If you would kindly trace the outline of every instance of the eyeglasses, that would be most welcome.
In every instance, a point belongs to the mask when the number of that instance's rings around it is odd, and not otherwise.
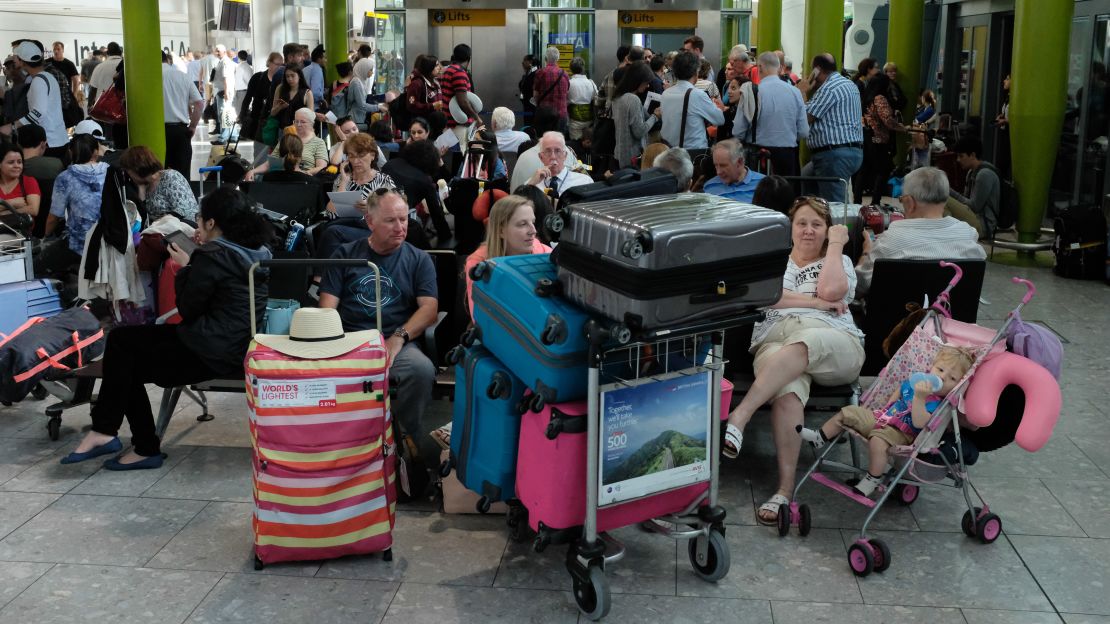
[[[541,151],[540,155],[551,156],[565,155],[567,149],[563,148],[549,148]]]

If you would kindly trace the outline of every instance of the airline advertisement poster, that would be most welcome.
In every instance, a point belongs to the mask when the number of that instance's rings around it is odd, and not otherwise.
[[[713,423],[710,414],[712,371],[703,370],[693,374],[672,374],[638,380],[631,385],[617,384],[602,387],[600,402],[600,434],[599,507],[625,501],[710,479],[708,452],[710,428]]]

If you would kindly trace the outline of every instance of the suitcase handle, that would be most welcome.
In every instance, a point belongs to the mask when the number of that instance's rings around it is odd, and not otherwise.
[[[545,431],[545,437],[550,440],[556,439],[560,433],[574,434],[586,432],[587,426],[586,414],[578,415],[568,415],[559,410],[558,408],[552,407],[551,412],[552,416]]]
[[[255,311],[256,300],[255,291],[255,273],[260,267],[283,266],[342,267],[370,267],[375,277],[375,318],[377,331],[381,334],[382,330],[381,301],[381,273],[379,267],[373,262],[355,259],[270,259],[252,263],[248,272],[248,278],[251,331],[252,337],[257,334],[257,321]]]

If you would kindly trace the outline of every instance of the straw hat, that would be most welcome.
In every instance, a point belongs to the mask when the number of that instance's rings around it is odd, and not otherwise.
[[[284,354],[303,359],[326,359],[343,355],[376,338],[377,330],[370,330],[355,332],[344,332],[341,319],[337,310],[328,308],[300,308],[293,313],[289,335],[257,334],[254,341]]]

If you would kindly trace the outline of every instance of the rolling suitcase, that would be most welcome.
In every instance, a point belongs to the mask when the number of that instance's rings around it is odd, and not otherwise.
[[[658,168],[651,168],[646,170],[630,169],[623,169],[616,172],[609,178],[602,181],[570,188],[559,195],[559,204],[568,206],[577,203],[602,201],[606,200],[675,194],[677,187],[677,180],[671,172]]]
[[[791,246],[791,226],[788,217],[778,212],[701,193],[577,204],[556,213],[556,228],[561,220],[560,243],[553,254],[564,295],[571,300],[635,329],[656,329],[700,320],[730,316],[745,310],[777,303],[782,293],[782,280]]]
[[[491,503],[515,498],[515,476],[520,425],[520,405],[526,389],[521,381],[483,346],[475,345],[468,349],[456,346],[450,358],[456,362],[456,377],[450,459],[447,466],[441,467],[441,476],[453,467],[457,477],[466,488],[481,495],[476,508],[481,514],[489,511]]]
[[[535,544],[540,550],[551,543],[562,543],[577,538],[585,518],[586,500],[586,459],[587,447],[586,422],[587,404],[584,400],[545,406],[540,413],[526,412],[521,418],[517,473],[517,497],[527,511],[529,526],[538,533]],[[702,482],[644,498],[599,509],[597,517],[599,531],[608,531],[686,509],[709,488],[708,482]],[[722,379],[721,419],[726,419],[732,392],[732,384]]]
[[[254,509],[252,520],[256,570],[272,562],[331,559],[343,556],[381,552],[384,560],[391,560],[392,532],[395,522],[397,458],[392,419],[388,404],[388,355],[379,332],[371,331],[367,340],[339,356],[319,359],[299,358],[261,343],[258,336],[252,341],[244,361],[252,450]],[[263,267],[303,262],[272,260],[261,263]],[[254,270],[250,272],[251,310],[254,310]],[[320,261],[320,265],[359,263],[358,261]],[[252,330],[257,325],[252,315]]]
[[[542,409],[542,402],[561,402],[583,398],[587,389],[587,341],[583,328],[590,317],[588,313],[555,294],[556,268],[551,262],[548,253],[494,258],[478,264],[470,271],[475,283],[472,290],[475,328],[464,335],[464,344],[469,346],[476,338],[535,393],[532,408]]]
[[[0,285],[0,334],[9,334],[29,319],[36,317],[49,317],[59,314],[62,310],[60,298],[61,284],[57,280],[37,279],[10,283]]]

